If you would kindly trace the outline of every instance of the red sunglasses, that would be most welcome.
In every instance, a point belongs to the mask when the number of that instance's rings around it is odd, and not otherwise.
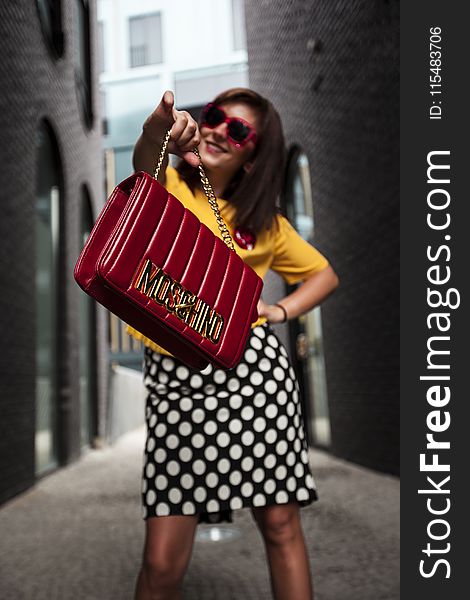
[[[230,142],[237,147],[241,147],[250,141],[256,144],[257,134],[253,126],[243,119],[239,117],[229,117],[222,108],[212,103],[206,105],[201,114],[200,125],[209,128],[214,128],[223,123],[227,123],[227,137]]]

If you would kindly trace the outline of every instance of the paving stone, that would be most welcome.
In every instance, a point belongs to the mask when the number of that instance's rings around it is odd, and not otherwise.
[[[34,487],[4,505],[0,510],[0,597],[4,600],[132,600],[135,581],[140,563],[145,525],[140,515],[140,475],[145,431],[141,428],[123,436],[112,446],[88,452],[80,461],[41,480]],[[304,531],[310,556],[317,600],[395,600],[399,598],[399,483],[397,478],[380,474],[338,459],[318,450],[311,450],[311,461],[321,500],[301,510]],[[268,570],[262,540],[248,509],[234,511],[234,523],[224,525],[240,535],[227,541],[205,541],[201,539],[211,526],[200,524],[190,565],[184,581],[183,600],[269,600],[271,596]]]

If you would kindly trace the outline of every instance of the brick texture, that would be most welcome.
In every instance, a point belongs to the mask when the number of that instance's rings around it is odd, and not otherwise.
[[[246,9],[250,86],[273,100],[282,117],[288,144],[301,146],[309,158],[314,200],[316,245],[330,260],[341,280],[340,288],[322,309],[329,404],[332,432],[332,452],[342,457],[385,472],[397,473],[399,469],[399,73],[399,4],[397,0],[322,0],[258,1],[246,0]]]
[[[35,233],[37,158],[36,138],[41,124],[45,118],[55,136],[61,163],[63,181],[60,212],[58,315],[58,399],[59,463],[66,463],[80,456],[79,365],[79,290],[73,279],[73,268],[80,249],[81,186],[86,185],[91,197],[95,218],[104,200],[102,180],[100,128],[96,71],[93,77],[93,109],[95,117],[92,127],[88,129],[81,118],[76,91],[74,67],[75,3],[71,0],[61,1],[64,38],[64,54],[56,59],[51,52],[41,29],[36,3],[21,0],[0,4],[0,43],[2,58],[0,62],[0,80],[2,91],[0,98],[0,162],[1,217],[0,222],[0,278],[2,289],[0,300],[0,329],[2,333],[0,360],[0,403],[2,417],[0,421],[0,502],[33,484],[35,479],[34,437],[35,431],[35,334],[36,328],[35,265]],[[100,310],[97,319],[97,434],[103,435],[107,382],[106,332],[104,315]],[[95,3],[91,1],[92,23],[94,22]],[[92,66],[96,60],[92,53]]]

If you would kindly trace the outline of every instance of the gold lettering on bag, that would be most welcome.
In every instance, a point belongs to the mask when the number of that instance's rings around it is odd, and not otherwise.
[[[224,318],[201,299],[193,294],[160,268],[153,264],[150,259],[146,259],[138,271],[133,284],[135,288],[160,305],[165,307],[168,311],[175,314],[178,318],[204,337],[215,343],[219,341],[224,325]]]

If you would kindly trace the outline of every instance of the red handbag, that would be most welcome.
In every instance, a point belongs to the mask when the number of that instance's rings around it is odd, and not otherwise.
[[[167,132],[154,177],[144,172],[135,173],[116,187],[104,206],[76,263],[74,277],[84,291],[128,324],[190,366],[202,370],[210,363],[224,369],[232,368],[240,359],[252,324],[258,318],[257,305],[263,284],[258,275],[236,254],[230,234],[219,212],[215,196],[201,164],[199,169],[205,193],[213,209],[222,235],[221,240],[175,197],[168,192],[157,180],[169,137]]]

